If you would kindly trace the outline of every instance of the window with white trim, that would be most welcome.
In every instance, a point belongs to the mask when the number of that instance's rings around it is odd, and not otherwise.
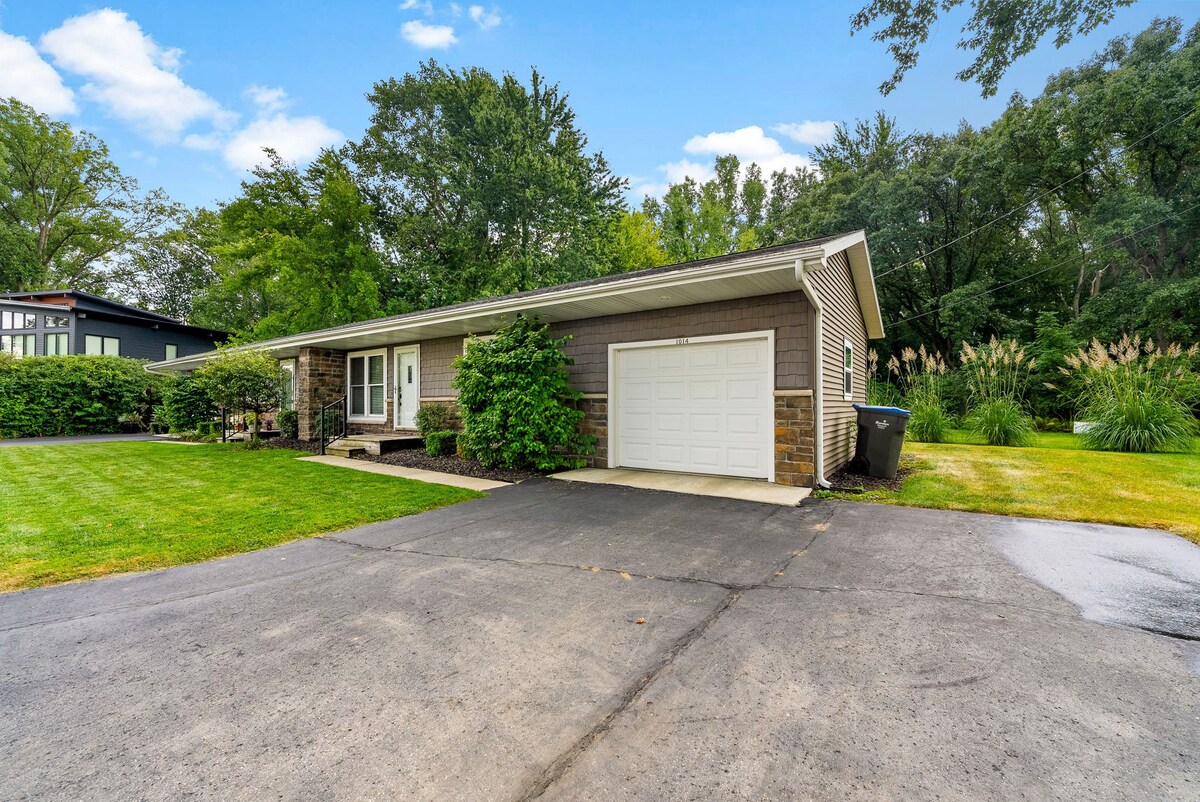
[[[164,356],[165,360],[170,360],[178,358],[178,348],[177,344],[167,343],[164,349]]]
[[[89,334],[85,336],[85,346],[84,353],[87,355],[107,355],[120,356],[120,339],[115,337],[109,337]]]
[[[280,367],[285,376],[284,383],[284,394],[281,403],[281,409],[290,410],[295,408],[296,384],[296,359],[280,360]]]
[[[843,346],[843,395],[845,400],[853,400],[853,345],[848,339],[844,339]]]
[[[347,361],[349,418],[354,419],[384,419],[386,412],[386,348],[375,351],[350,353]]]
[[[468,346],[473,342],[486,342],[496,339],[498,335],[494,334],[484,334],[480,335],[472,334],[464,338],[463,345],[463,352],[465,353]]]

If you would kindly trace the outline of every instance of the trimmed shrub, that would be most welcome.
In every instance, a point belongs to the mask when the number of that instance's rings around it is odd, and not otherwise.
[[[424,437],[431,433],[450,430],[452,414],[449,408],[439,405],[427,405],[419,408],[416,414],[416,423],[419,433]]]
[[[1004,396],[975,405],[967,419],[968,428],[983,436],[989,445],[998,446],[1027,446],[1032,439],[1033,429],[1032,419],[1016,400]]]
[[[196,431],[202,421],[210,421],[218,414],[215,406],[200,384],[191,376],[179,375],[168,378],[164,384],[160,418],[168,427],[171,432]]]
[[[282,436],[289,439],[297,439],[299,435],[299,421],[297,411],[292,409],[284,409],[279,412],[277,416],[278,425]]]
[[[1082,437],[1085,447],[1097,450],[1132,452],[1191,451],[1199,428],[1191,408],[1200,398],[1200,381],[1191,365],[1200,351],[1200,346],[1194,345],[1186,350],[1177,344],[1161,349],[1152,342],[1126,336],[1106,347],[1097,341],[1067,358],[1068,366],[1061,372],[1076,379],[1081,388],[1076,399],[1082,418],[1092,424]]]
[[[585,413],[576,406],[583,395],[570,387],[566,367],[574,363],[560,348],[571,338],[556,339],[549,335],[549,326],[520,315],[512,323],[499,328],[494,339],[474,341],[455,362],[456,374],[452,384],[459,390],[458,407],[462,419],[466,450],[488,467],[533,468],[544,471],[584,465],[581,456],[594,451],[596,438],[578,431]]]
[[[114,356],[92,356],[79,355],[0,359],[0,437],[63,436],[117,432],[121,430],[121,418],[131,421],[135,417],[148,426],[151,412],[160,394],[163,377],[146,372],[142,362]]]
[[[433,457],[448,456],[456,454],[457,446],[458,432],[449,430],[430,432],[424,435],[425,446],[427,454]]]

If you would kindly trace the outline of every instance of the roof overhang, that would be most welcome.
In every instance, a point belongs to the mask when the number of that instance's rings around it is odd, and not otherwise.
[[[22,301],[9,298],[0,297],[0,304],[17,306],[34,309],[45,310],[71,311],[71,307],[67,305],[62,305],[46,303],[26,301]]]
[[[866,241],[865,232],[861,230],[822,244],[821,267],[828,267],[828,259],[838,252],[846,252],[857,296],[864,320],[868,339],[878,339],[884,337],[884,327],[875,280]]]
[[[741,258],[664,273],[631,274],[628,278],[596,284],[570,285],[531,296],[501,297],[471,305],[431,310],[397,318],[380,319],[327,330],[298,334],[241,346],[236,349],[264,349],[280,360],[297,356],[302,348],[312,347],[342,350],[357,350],[445,337],[490,332],[518,314],[527,314],[549,323],[607,316],[801,290],[795,271],[797,260],[819,259],[823,261],[836,252],[827,245],[798,246],[793,250],[775,250],[761,255],[751,251]],[[839,249],[861,249],[860,255],[850,254],[851,265],[865,271],[871,290],[862,308],[874,316],[868,330],[883,332],[877,302],[871,302],[875,292],[863,234],[858,232],[836,240],[847,243]],[[195,370],[217,352],[213,351],[149,364],[152,371]]]

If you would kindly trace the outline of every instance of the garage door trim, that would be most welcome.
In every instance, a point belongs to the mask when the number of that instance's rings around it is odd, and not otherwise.
[[[769,387],[763,411],[768,424],[768,482],[775,483],[774,444],[774,393],[776,374],[775,334],[774,329],[727,334],[672,338],[647,341],[608,344],[607,374],[608,378],[607,407],[607,464],[609,468],[616,468],[620,462],[617,450],[617,380],[616,362],[618,352],[626,350],[690,345],[719,342],[765,340],[767,347],[768,383]]]

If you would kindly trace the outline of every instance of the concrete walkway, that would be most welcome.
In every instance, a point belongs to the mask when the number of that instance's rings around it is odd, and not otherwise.
[[[634,488],[657,490],[790,506],[795,506],[811,494],[811,489],[784,486],[755,480],[677,473],[620,469],[605,469],[585,468],[552,475],[551,478],[569,481],[615,485]]]
[[[487,491],[510,486],[509,483],[445,473],[334,456],[319,456],[301,457],[302,460],[367,472],[480,491]]]

